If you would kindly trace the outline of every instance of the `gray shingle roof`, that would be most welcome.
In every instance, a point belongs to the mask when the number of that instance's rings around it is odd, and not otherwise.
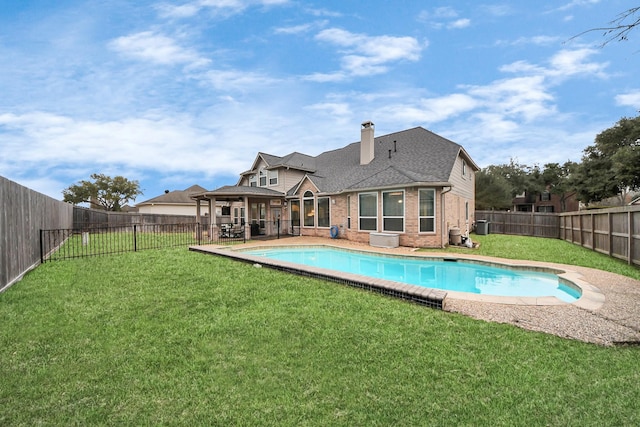
[[[301,170],[307,172],[312,172],[316,170],[316,160],[314,157],[297,152],[291,153],[283,157],[273,155],[261,152],[259,152],[257,157],[261,157],[266,163],[268,169],[274,169],[280,167],[286,167]],[[251,169],[240,174],[240,176],[255,173],[255,170]],[[256,161],[251,168],[255,167]]]
[[[281,197],[285,195],[281,192],[270,189],[262,187],[240,186],[224,186],[212,191],[204,191],[201,193],[206,193],[207,195],[218,196],[228,196],[251,195],[260,196]]]
[[[421,127],[410,129],[374,138],[374,159],[368,164],[360,165],[360,142],[354,142],[342,148],[325,152],[314,157],[294,152],[282,157],[263,153],[258,154],[267,164],[268,168],[287,167],[305,171],[308,179],[313,182],[320,192],[333,194],[346,191],[371,189],[419,184],[447,185],[459,154],[468,159],[470,168],[477,170],[477,166],[460,145]],[[226,186],[211,192],[221,195],[243,194],[270,195],[261,191],[272,191],[274,196],[281,193],[258,187],[249,187],[257,193],[246,193],[248,187]],[[287,195],[293,195],[299,187],[299,183],[288,190]],[[256,172],[248,171],[240,175]]]
[[[184,190],[175,190],[139,203],[135,206],[157,203],[176,204],[194,204],[194,200],[190,198],[192,194],[206,191],[205,188],[198,185],[194,185]]]
[[[308,174],[321,192],[334,193],[352,189],[359,189],[405,185],[415,182],[426,183],[448,183],[453,166],[462,147],[451,141],[421,127],[417,127],[391,134],[375,137],[374,159],[368,165],[360,165],[360,141],[339,149],[322,153],[316,157],[316,172]]]

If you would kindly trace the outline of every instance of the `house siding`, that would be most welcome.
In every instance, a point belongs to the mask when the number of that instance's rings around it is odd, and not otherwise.
[[[281,168],[274,169],[278,171],[278,185],[268,185],[268,178],[267,181],[267,185],[262,187],[285,193],[295,186],[301,181],[305,174],[304,172],[293,169]],[[239,185],[244,186],[249,186],[249,175],[256,174],[256,183],[259,187],[259,172],[260,168],[265,167],[266,169],[266,163],[261,159],[257,164],[255,169],[252,170],[250,174],[243,176],[239,182]]]
[[[302,180],[305,175],[305,173],[301,171],[292,169],[280,168],[279,171],[279,180],[281,175],[283,177],[283,181],[282,185],[283,185],[282,189],[277,191],[287,192],[294,187]]]
[[[475,220],[475,173],[467,162],[459,155],[457,157],[451,173],[449,182],[453,185],[450,192],[445,193],[445,221],[447,234],[452,227],[458,227],[463,233],[467,230],[470,231]],[[466,163],[466,174],[463,174],[463,164]]]
[[[138,212],[141,213],[155,214],[174,215],[189,215],[196,216],[196,204],[194,200],[194,204],[190,206],[180,205],[159,204],[147,205],[138,205]],[[208,206],[205,204],[201,204],[201,214],[203,215],[208,214]]]

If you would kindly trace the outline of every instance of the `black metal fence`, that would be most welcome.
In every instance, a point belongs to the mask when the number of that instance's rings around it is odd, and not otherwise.
[[[215,236],[209,236],[211,230],[207,224],[191,223],[193,224],[155,224],[118,226],[114,227],[97,226],[80,229],[66,229],[40,230],[40,254],[41,262],[74,258],[112,254],[162,248],[203,244],[232,244],[245,242],[244,226],[234,233],[219,233]]]

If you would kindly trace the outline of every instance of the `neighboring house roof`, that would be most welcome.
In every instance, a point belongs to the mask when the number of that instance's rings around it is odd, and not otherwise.
[[[205,188],[198,185],[194,185],[184,190],[179,190],[171,191],[162,195],[155,197],[137,204],[136,206],[155,204],[186,204],[193,205],[194,201],[191,197],[192,194],[206,191]]]

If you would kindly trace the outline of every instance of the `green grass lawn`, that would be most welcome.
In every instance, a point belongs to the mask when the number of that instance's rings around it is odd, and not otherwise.
[[[45,263],[0,296],[0,425],[348,425],[527,425],[640,425],[640,349],[636,347],[602,347],[503,325],[479,321],[328,282],[297,276],[176,248]],[[482,241],[481,250],[490,252],[493,234]],[[564,245],[557,254],[569,252]]]

